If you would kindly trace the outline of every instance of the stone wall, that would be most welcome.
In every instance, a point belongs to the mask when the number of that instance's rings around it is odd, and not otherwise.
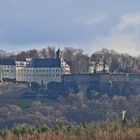
[[[98,91],[99,92],[103,94],[123,95],[128,96],[126,95],[139,94],[140,92],[139,93],[140,86],[140,74],[115,74],[103,73],[99,73],[97,74],[75,74],[65,75],[61,78],[63,78],[63,82],[76,82],[81,88],[82,91],[91,88],[91,90],[97,89]]]
[[[67,81],[67,82],[72,81],[74,81],[80,84],[85,83],[90,83],[92,81],[100,81],[102,83],[110,81],[115,82],[140,82],[140,74],[116,74],[101,73],[97,74],[71,74],[63,75],[62,78],[64,82]]]

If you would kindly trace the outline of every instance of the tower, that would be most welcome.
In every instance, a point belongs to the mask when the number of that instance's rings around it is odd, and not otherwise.
[[[56,52],[56,58],[60,58],[61,57],[60,52],[60,47]]]

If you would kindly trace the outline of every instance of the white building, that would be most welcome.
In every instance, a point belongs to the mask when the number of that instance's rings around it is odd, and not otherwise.
[[[98,63],[96,62],[92,62],[90,66],[89,67],[89,73],[100,72],[105,72],[103,71],[108,72],[109,70],[109,65],[106,64],[105,66],[105,70],[104,68],[104,64],[102,62]]]
[[[27,59],[26,61],[16,61],[16,80],[20,82],[37,82],[37,83],[46,85],[50,82],[52,81],[61,82],[62,80],[61,76],[64,74],[70,74],[70,68],[68,64],[67,64],[59,58],[49,59],[51,58],[40,59],[42,58],[35,58],[31,59]]]
[[[20,81],[25,82],[27,81],[27,76],[26,78],[27,74],[27,62],[25,61],[17,61],[15,62],[16,64],[16,81]]]
[[[24,61],[16,61],[9,59],[0,59],[0,81],[2,81],[5,79],[11,80],[15,80],[18,82],[36,82],[41,85],[42,84],[46,85],[46,87],[48,83],[52,81],[59,82],[63,81],[62,80],[62,75],[65,74],[70,74],[70,66],[60,58],[60,51],[58,48],[58,51],[56,53],[56,58],[29,58]]]
[[[1,82],[6,79],[13,80],[17,79],[16,78],[16,68],[15,61],[10,59],[0,59],[0,80]]]
[[[62,75],[65,74],[70,74],[70,66],[60,58],[60,51],[58,48],[58,51],[56,53],[56,58],[29,58],[25,60],[27,61],[16,61],[8,59],[1,59],[0,62],[0,81],[3,81],[3,79],[14,79],[18,82],[35,82],[41,85],[42,84],[46,85],[46,87],[48,83],[52,81],[61,82],[62,80]]]

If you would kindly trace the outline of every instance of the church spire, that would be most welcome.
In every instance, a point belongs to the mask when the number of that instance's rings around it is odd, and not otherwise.
[[[56,58],[60,58],[61,57],[60,54],[60,47],[56,52]]]

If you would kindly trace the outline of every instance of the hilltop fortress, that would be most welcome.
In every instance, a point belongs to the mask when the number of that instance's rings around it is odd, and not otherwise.
[[[38,85],[43,85],[47,88],[48,83],[52,82],[63,83],[63,84],[70,83],[74,83],[78,85],[79,89],[79,90],[90,93],[96,91],[103,94],[120,94],[118,95],[127,94],[139,94],[140,88],[140,74],[124,73],[96,73],[76,74],[71,74],[70,69],[70,67],[61,57],[59,49],[56,53],[56,58],[28,58],[24,61],[16,61],[9,59],[0,59],[0,81],[2,82],[5,80],[17,82],[25,82],[30,83],[34,82],[40,84]]]

